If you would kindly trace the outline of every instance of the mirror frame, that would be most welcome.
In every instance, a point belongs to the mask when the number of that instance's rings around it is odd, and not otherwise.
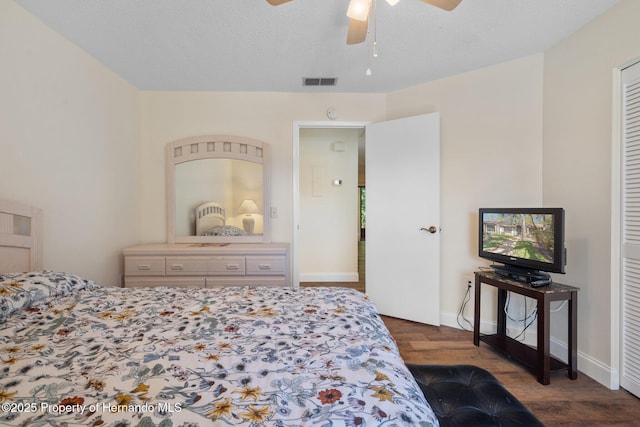
[[[270,200],[270,176],[269,147],[265,142],[255,139],[229,135],[205,135],[185,138],[171,142],[166,145],[166,188],[167,210],[167,243],[193,243],[202,244],[225,243],[269,243],[271,239]],[[175,166],[182,163],[206,159],[217,159],[215,158],[241,160],[261,164],[263,168],[263,234],[254,236],[177,236],[175,224],[176,218],[176,209]]]

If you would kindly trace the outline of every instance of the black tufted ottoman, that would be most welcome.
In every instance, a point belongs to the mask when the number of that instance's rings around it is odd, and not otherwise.
[[[484,369],[469,365],[417,365],[407,364],[408,367],[438,418],[442,427],[456,426],[465,427],[498,426],[523,426],[530,427],[543,425],[528,409],[503,387],[495,377]]]

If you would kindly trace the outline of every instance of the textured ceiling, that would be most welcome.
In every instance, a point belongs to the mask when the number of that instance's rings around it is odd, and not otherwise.
[[[345,42],[348,24],[345,13],[349,0],[296,0],[277,7],[271,6],[264,0],[16,0],[20,5],[134,85],[142,90],[336,92],[387,92],[544,51],[616,4],[620,0],[464,0],[453,12],[446,12],[417,0],[401,0],[394,8],[382,0],[378,0],[376,33],[379,56],[373,59],[370,43],[374,35],[371,31],[365,44],[347,46]],[[337,86],[304,88],[302,84],[303,77],[337,77]],[[365,73],[369,66],[373,72],[369,77]]]

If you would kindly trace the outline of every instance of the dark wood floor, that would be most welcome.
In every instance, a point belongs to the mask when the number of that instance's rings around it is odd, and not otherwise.
[[[444,326],[437,327],[384,316],[383,320],[398,344],[403,359],[408,363],[443,364],[471,364],[488,370],[515,396],[526,406],[548,427],[561,426],[640,426],[640,399],[623,390],[612,391],[580,372],[577,380],[570,380],[565,371],[552,373],[551,384],[545,386],[538,383],[534,375],[517,363],[496,352],[482,342],[479,348],[473,345],[472,332]],[[301,283],[301,286],[340,286],[352,288],[364,292],[364,245],[362,245],[361,256],[359,260],[360,282],[348,283]]]
[[[506,358],[483,343],[478,348],[473,345],[471,332],[443,326],[436,327],[383,316],[386,325],[397,342],[402,358],[408,363],[445,364],[470,364],[484,368],[490,372],[515,396],[526,406],[547,426],[640,426],[640,400],[624,390],[612,391],[579,372],[577,380],[570,380],[565,371],[552,373],[551,384],[545,386],[538,383],[533,375],[517,363]]]

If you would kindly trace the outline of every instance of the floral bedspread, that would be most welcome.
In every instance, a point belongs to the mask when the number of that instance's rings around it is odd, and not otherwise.
[[[0,327],[0,425],[57,426],[246,426],[437,426],[438,422],[400,357],[395,344],[371,302],[362,293],[342,288],[258,288],[194,289],[169,288],[129,289],[103,287],[88,282],[79,290],[34,303],[8,316]],[[10,299],[23,285],[0,281],[0,294]]]

